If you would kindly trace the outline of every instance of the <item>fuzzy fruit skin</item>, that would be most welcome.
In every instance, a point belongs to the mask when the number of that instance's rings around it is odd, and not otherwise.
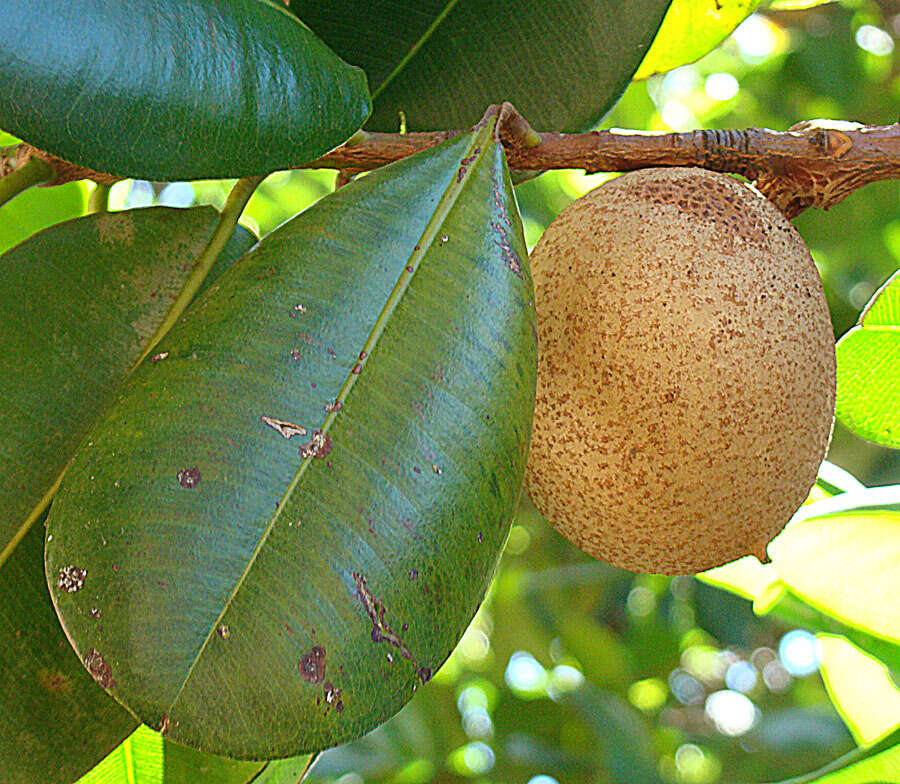
[[[634,572],[692,574],[751,553],[765,559],[765,548],[806,498],[829,442],[834,420],[835,370],[834,338],[823,288],[808,249],[787,219],[757,191],[725,175],[694,169],[649,169],[630,173],[604,184],[567,207],[548,228],[531,255],[538,320],[539,357],[536,408],[526,483],[535,506],[568,538],[588,554]]]

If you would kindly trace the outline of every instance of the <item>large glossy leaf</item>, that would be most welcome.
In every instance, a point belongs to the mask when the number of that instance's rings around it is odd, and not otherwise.
[[[0,564],[26,530],[77,446],[147,346],[186,281],[215,227],[218,214],[211,208],[188,209],[155,208],[83,217],[49,228],[0,256],[0,303],[4,315],[0,339]],[[210,275],[215,275],[252,244],[253,237],[242,229]]]
[[[665,72],[698,59],[716,47],[747,17],[762,4],[764,0],[673,0],[657,36],[635,75],[636,79],[643,79],[656,73]]]
[[[900,642],[900,568],[900,485],[847,493],[804,507],[785,529],[769,546],[769,552],[781,580],[812,606],[845,623],[895,644]]]
[[[820,668],[824,682],[832,699],[858,743],[867,744],[875,742],[896,728],[900,728],[900,688],[892,679],[885,665],[861,650],[843,637],[832,635],[819,635],[821,658]]]
[[[291,8],[342,57],[366,69],[375,102],[369,128],[389,131],[398,129],[401,111],[409,130],[471,127],[489,103],[510,100],[539,130],[576,131],[596,123],[622,93],[653,39],[671,0],[624,2],[620,0],[498,0],[386,0],[382,2],[291,0]]]
[[[836,414],[842,423],[859,436],[889,447],[900,449],[900,273],[897,273],[876,293],[863,313],[858,326],[846,333],[837,344],[837,389]]]
[[[854,750],[819,770],[780,782],[780,784],[892,784],[900,780],[900,729],[874,745]]]
[[[100,760],[134,729],[138,722],[96,685],[68,644],[55,615],[43,574],[43,525],[35,525],[0,569],[0,739],[0,780],[7,784],[68,784]]]
[[[200,784],[296,784],[300,782],[310,760],[310,756],[270,762],[240,762],[189,749],[165,739],[158,733],[142,725],[114,751],[80,780],[77,784]]]
[[[0,126],[28,142],[75,163],[110,174],[162,180],[260,175],[314,158],[344,141],[365,121],[370,107],[364,73],[345,64],[275,0],[128,0],[72,0],[50,3],[8,0],[3,5],[4,18],[16,22],[0,26]]]
[[[182,743],[238,758],[272,758],[318,749],[364,733],[397,710],[445,659],[469,622],[489,582],[518,496],[531,428],[536,360],[532,293],[522,230],[501,147],[488,122],[477,130],[347,185],[268,236],[202,296],[157,348],[168,358],[140,366],[79,454],[49,514],[46,568],[58,611],[72,642],[98,680],[146,723]],[[65,591],[75,570],[85,570],[81,589]],[[102,627],[89,616],[94,605],[104,613]]]

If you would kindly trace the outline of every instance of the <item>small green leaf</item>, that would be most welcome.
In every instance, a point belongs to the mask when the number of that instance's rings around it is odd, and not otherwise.
[[[695,61],[719,45],[739,24],[762,4],[764,0],[673,0],[657,36],[635,75],[634,79],[644,79],[656,73],[662,73]]]
[[[397,0],[387,3],[360,3],[353,0],[291,0],[291,9],[342,57],[365,68],[373,92],[374,110],[367,128],[396,132],[403,118],[408,131],[472,127],[488,104],[511,100],[536,129],[544,131],[579,131],[597,123],[620,96],[656,34],[670,0],[641,0],[635,3],[618,0],[419,0]]]
[[[343,62],[275,0],[128,0],[69,0],[61,4],[10,0],[4,4],[4,19],[15,20],[0,27],[0,126],[35,146],[77,164],[109,174],[158,180],[237,177],[265,174],[313,159],[346,140],[365,120],[371,106],[364,73]]]
[[[67,784],[92,767],[133,730],[138,722],[94,683],[69,645],[59,624],[51,602],[43,572],[43,526],[39,524],[32,528],[0,570],[0,739],[0,780],[6,784]]]
[[[874,296],[861,316],[859,324],[844,335],[837,345],[837,389],[836,414],[839,420],[857,435],[885,446],[900,449],[900,273],[895,273]]]
[[[244,762],[231,760],[186,748],[165,739],[158,733],[145,726],[141,726],[99,764],[79,780],[77,784],[201,784],[298,784],[310,761],[310,755],[271,762]]]
[[[893,681],[885,665],[841,636],[820,634],[821,672],[826,687],[832,700],[859,744],[867,744],[875,742],[896,728],[900,728],[900,689]]]
[[[518,498],[531,429],[536,367],[533,296],[522,229],[501,146],[489,124],[347,185],[270,234],[201,296],[157,347],[167,360],[141,364],[79,452],[50,513],[46,568],[51,581],[70,566],[86,570],[85,586],[75,593],[52,589],[64,627],[100,682],[151,727],[165,729],[169,739],[235,758],[272,758],[323,748],[360,735],[396,712],[444,661],[464,631],[489,583]],[[104,614],[102,630],[85,612],[96,604]]]
[[[81,216],[86,212],[87,188],[83,180],[51,188],[32,188],[22,193],[0,208],[0,254],[5,252],[37,232],[61,222]]]
[[[4,469],[0,474],[0,565],[46,504],[53,488],[77,446],[138,360],[180,291],[217,223],[217,212],[207,207],[186,210],[155,208],[87,216],[53,226],[0,256],[0,304],[4,313],[0,342],[0,440]],[[243,229],[236,233],[207,278],[217,275],[255,239]]]
[[[900,781],[900,728],[874,745],[857,749],[832,762],[819,770],[780,782],[778,784],[887,784]]]

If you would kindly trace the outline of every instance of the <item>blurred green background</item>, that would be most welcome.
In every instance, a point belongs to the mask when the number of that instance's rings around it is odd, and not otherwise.
[[[819,673],[821,644],[809,631],[755,615],[750,602],[694,579],[632,575],[585,557],[541,520],[525,499],[490,594],[450,660],[398,716],[360,740],[324,753],[312,771],[309,782],[413,784],[420,782],[621,782],[706,784],[781,780],[817,768],[857,745],[829,699]],[[603,125],[660,131],[763,126],[783,131],[801,119],[831,118],[887,125],[900,115],[900,0],[843,1],[804,10],[768,11],[750,16],[719,48],[695,64],[632,85]],[[900,183],[870,185],[827,213],[811,211],[796,220],[823,277],[837,337],[851,327],[874,290],[900,265]],[[261,235],[332,190],[335,172],[294,172],[270,175],[253,198],[242,221]],[[39,228],[85,212],[88,185],[75,183],[53,190],[31,190],[6,206],[0,228],[0,252]],[[530,247],[561,208],[608,177],[565,171],[545,174],[517,188]],[[161,183],[126,181],[112,187],[111,208],[224,202],[231,182]],[[900,483],[900,454],[858,440],[838,425],[829,458],[868,485]]]

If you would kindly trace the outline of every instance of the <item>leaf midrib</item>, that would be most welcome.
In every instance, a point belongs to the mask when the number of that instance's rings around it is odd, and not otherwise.
[[[460,0],[449,0],[443,9],[395,67],[372,93],[373,103],[383,91],[403,70],[406,66],[430,38]]]
[[[374,323],[360,351],[360,373],[349,371],[335,399],[342,403],[339,410],[330,412],[325,418],[320,429],[322,434],[327,434],[340,413],[349,394],[367,365],[379,340],[392,316],[415,277],[421,262],[434,243],[447,217],[471,178],[471,174],[488,151],[497,119],[492,118],[475,131],[460,160],[473,156],[461,177],[452,177],[406,264]],[[303,459],[294,476],[278,502],[247,562],[217,617],[211,626],[202,644],[193,658],[189,668],[166,713],[173,713],[197,665],[248,576],[287,504],[300,483],[315,455]]]

